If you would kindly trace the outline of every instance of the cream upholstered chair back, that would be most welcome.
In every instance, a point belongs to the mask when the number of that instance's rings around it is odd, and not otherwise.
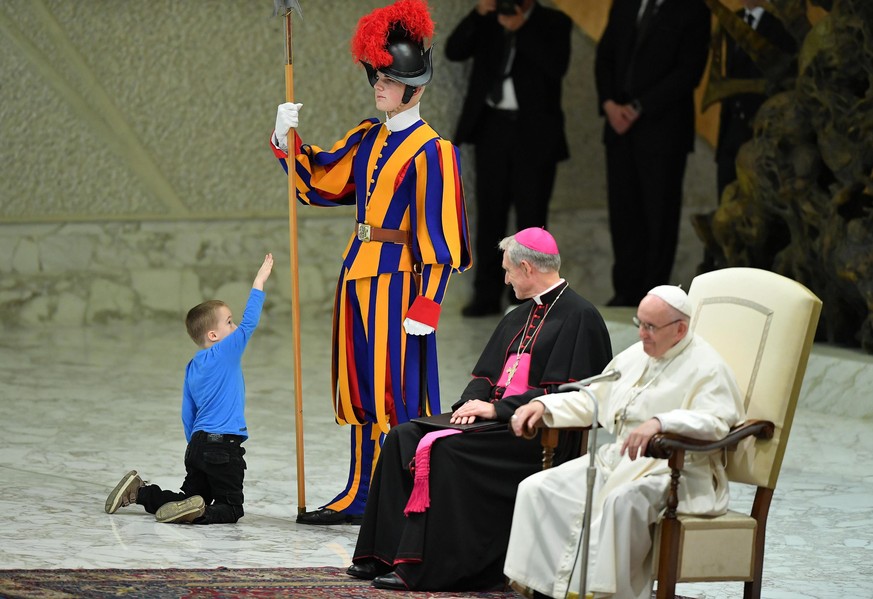
[[[775,424],[775,435],[769,440],[745,439],[735,451],[728,452],[728,476],[733,481],[774,489],[781,466],[821,307],[821,301],[803,285],[773,272],[750,268],[728,268],[696,276],[688,292],[693,308],[691,327],[693,331],[712,344],[732,368],[744,397],[747,419],[769,420]]]

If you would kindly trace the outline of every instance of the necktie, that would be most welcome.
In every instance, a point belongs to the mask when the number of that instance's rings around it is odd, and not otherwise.
[[[634,41],[634,56],[638,50],[640,45],[644,37],[646,29],[650,26],[651,22],[657,11],[657,0],[648,0],[642,14],[638,19],[636,26],[636,31]],[[632,60],[626,69],[623,90],[629,94],[633,91],[634,71],[634,65]]]
[[[754,29],[755,21],[754,15],[751,12],[747,11],[745,13],[745,20],[748,25]]]
[[[503,52],[496,80],[489,93],[488,97],[495,106],[500,103],[503,97],[503,87],[505,79],[507,78],[511,69],[511,63],[515,42],[515,32],[505,31]]]
[[[638,41],[642,39],[646,30],[650,25],[653,18],[657,10],[657,0],[648,0],[642,15],[639,19],[637,25],[637,35],[636,37]]]

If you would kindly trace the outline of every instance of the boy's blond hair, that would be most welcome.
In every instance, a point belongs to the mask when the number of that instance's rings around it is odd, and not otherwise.
[[[220,300],[208,300],[190,309],[186,317],[186,328],[189,335],[198,346],[202,347],[206,347],[206,336],[209,331],[217,326],[217,312],[220,307],[227,307],[226,303]]]

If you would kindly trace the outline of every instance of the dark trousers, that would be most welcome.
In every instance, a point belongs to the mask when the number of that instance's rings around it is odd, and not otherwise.
[[[520,134],[515,113],[486,108],[477,132],[475,146],[476,174],[476,213],[474,271],[474,287],[476,300],[485,303],[499,302],[505,287],[502,265],[502,253],[496,245],[507,235],[510,211],[515,210],[515,232],[530,227],[546,227],[549,204],[555,182],[556,164],[547,148],[532,147]]]
[[[652,287],[663,284],[672,284],[670,277],[677,247],[682,198],[682,190],[687,154],[683,149],[670,148],[663,140],[645,140],[635,136],[632,130],[621,136],[610,136],[606,146],[609,218],[614,258],[612,277],[616,298],[625,305],[636,306]]]
[[[167,491],[155,485],[146,485],[139,490],[137,503],[143,505],[146,511],[153,514],[165,503],[182,500],[195,495],[202,496],[207,507],[204,515],[193,523],[200,524],[235,523],[243,516],[243,483],[246,466],[244,458],[245,450],[241,445],[245,437],[234,435],[215,435],[197,431],[192,436],[185,453],[186,477],[179,492]]]

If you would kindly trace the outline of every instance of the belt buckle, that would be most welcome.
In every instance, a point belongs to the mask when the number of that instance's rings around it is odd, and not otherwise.
[[[359,223],[357,227],[357,237],[360,241],[365,242],[371,242],[371,225],[367,224]]]

